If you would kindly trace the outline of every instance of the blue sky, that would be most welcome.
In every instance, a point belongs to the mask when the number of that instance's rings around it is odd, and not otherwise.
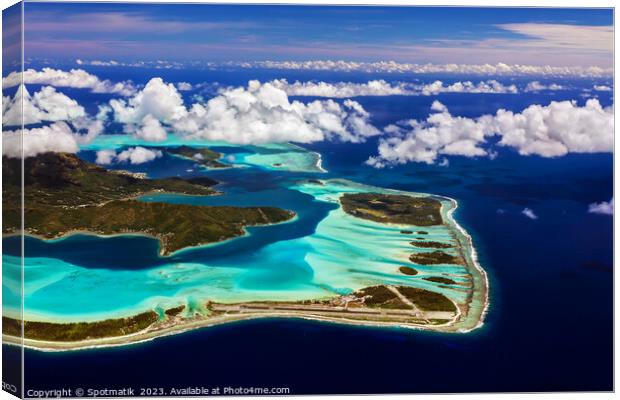
[[[420,63],[493,63],[546,64],[559,66],[592,65],[607,67],[612,65],[613,12],[609,9],[518,9],[379,7],[271,6],[115,4],[87,3],[26,3],[26,57],[62,60],[76,59],[155,60],[159,59],[172,60],[230,61],[342,59],[356,61],[372,61],[389,60]]]

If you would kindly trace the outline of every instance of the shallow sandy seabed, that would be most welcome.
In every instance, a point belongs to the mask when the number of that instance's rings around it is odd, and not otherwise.
[[[451,216],[458,204],[452,199],[433,196],[442,202],[443,225],[427,227],[377,223],[348,215],[339,207],[333,210],[317,225],[314,233],[301,238],[276,242],[263,247],[257,253],[227,261],[203,262],[198,258],[192,262],[170,262],[153,268],[130,270],[85,268],[56,258],[28,257],[25,261],[25,319],[52,322],[93,321],[131,316],[147,310],[161,310],[181,305],[196,304],[212,301],[223,304],[263,301],[292,302],[302,300],[334,298],[367,287],[381,284],[411,286],[442,293],[459,306],[459,320],[449,327],[430,327],[439,330],[470,330],[480,325],[488,306],[486,274],[479,265],[470,237]],[[274,170],[287,168],[292,172],[320,172],[320,155],[295,146],[284,144],[252,148],[253,152],[236,154],[234,163]],[[374,187],[340,179],[318,181],[301,181],[289,188],[312,196],[318,201],[339,204],[339,198],[345,193],[373,192],[425,196],[429,194],[403,192]],[[409,260],[409,254],[434,250],[414,247],[409,243],[415,235],[404,235],[403,231],[426,231],[425,240],[452,244],[456,248],[447,250],[453,253],[459,251],[466,265],[414,265]],[[12,318],[20,314],[20,258],[4,254],[3,259],[4,315]],[[113,149],[133,145],[154,145],[125,135],[103,135],[84,149],[88,150]],[[444,285],[422,279],[431,276],[446,276],[460,284],[474,283],[471,291]],[[185,322],[167,332],[226,322],[222,321]],[[161,147],[188,144],[171,135],[168,140],[157,144]],[[414,276],[404,275],[397,270],[402,265],[413,266],[419,273]],[[260,228],[252,228],[246,236],[232,240],[252,240],[251,235],[261,235]],[[306,315],[304,317],[325,320],[329,318]],[[277,312],[272,312],[269,316],[287,316]],[[209,142],[209,146],[230,145]]]

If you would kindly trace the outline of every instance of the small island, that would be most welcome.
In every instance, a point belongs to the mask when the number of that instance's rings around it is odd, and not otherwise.
[[[399,272],[406,275],[414,276],[418,274],[418,271],[415,269],[411,267],[407,266],[403,266],[399,267]]]
[[[444,284],[447,284],[452,285],[457,284],[457,282],[451,279],[443,277],[432,276],[430,277],[424,277],[423,279],[427,281]]]
[[[406,224],[420,226],[429,226],[442,224],[441,208],[441,202],[435,199],[428,197],[415,197],[404,195],[376,193],[347,193],[340,198],[340,202],[344,211],[349,214],[361,218],[383,223]]]
[[[416,247],[425,248],[435,248],[440,249],[451,248],[452,246],[451,244],[438,242],[436,241],[414,241],[410,242],[410,244]]]
[[[451,255],[440,250],[437,250],[432,252],[414,253],[409,257],[411,261],[417,264],[423,265],[446,264],[462,264],[462,261],[460,257]]]
[[[206,147],[193,147],[184,145],[177,147],[169,147],[165,149],[167,153],[194,161],[208,168],[228,168],[231,166],[218,161],[223,155]]]

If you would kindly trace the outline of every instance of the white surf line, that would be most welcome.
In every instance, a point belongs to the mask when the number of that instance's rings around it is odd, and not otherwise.
[[[322,166],[322,154],[318,152],[314,151],[312,151],[301,146],[290,142],[287,143],[290,145],[296,147],[304,151],[309,152],[316,155],[317,156],[317,160],[315,163],[315,168],[317,168],[321,173],[325,173],[329,172]]]
[[[468,333],[480,327],[484,324],[483,320],[488,311],[490,305],[489,294],[489,280],[486,272],[479,263],[476,250],[473,244],[473,239],[467,232],[456,220],[453,216],[454,211],[458,208],[458,202],[454,199],[446,196],[389,189],[376,187],[378,189],[397,193],[425,195],[429,196],[442,197],[450,201],[454,207],[447,211],[447,215],[464,237],[468,240],[472,262],[485,281],[485,299],[482,311],[476,325],[468,329],[459,329],[455,332],[464,333]],[[123,346],[146,342],[159,338],[183,333],[188,331],[238,321],[234,320],[232,321],[220,322],[219,321],[203,324],[199,323],[168,331],[161,334],[139,339],[134,341],[115,343],[97,343],[98,339],[94,339],[86,340],[87,345],[74,348],[51,348],[39,347],[35,345],[15,343],[10,341],[3,341],[4,344],[20,346],[41,351],[54,352],[83,350],[88,349]],[[388,327],[399,326],[403,328],[421,330],[434,330],[433,327],[447,327],[456,324],[462,314],[461,309],[456,305],[457,312],[453,319],[448,323],[434,326],[414,325],[403,325],[396,323],[382,323],[376,322],[360,323],[360,321],[344,319],[339,320],[323,317],[282,313],[276,313],[275,315],[261,316],[252,316],[244,319],[255,319],[274,317],[295,318],[330,322],[354,325],[381,326]],[[145,332],[142,331],[124,336],[125,338],[143,334]],[[363,186],[374,187],[370,185],[366,185],[362,184]]]
[[[328,171],[322,167],[322,155],[318,152],[312,152],[317,155],[318,159],[317,157],[316,168],[322,173],[327,173]]]
[[[381,187],[369,184],[360,183],[343,178],[330,178],[322,181],[327,182],[342,182],[343,185],[353,187],[362,187],[366,189],[376,190],[382,193],[394,194],[398,194],[417,197],[429,197],[440,198],[451,202],[453,207],[446,212],[446,216],[453,224],[456,229],[464,236],[467,242],[463,244],[469,246],[471,260],[474,266],[484,280],[485,287],[484,296],[484,301],[481,312],[476,325],[471,328],[462,328],[454,332],[467,333],[476,329],[483,325],[483,321],[488,311],[490,305],[489,294],[489,280],[486,272],[479,263],[477,253],[473,243],[473,239],[461,225],[456,221],[453,215],[454,211],[458,208],[458,202],[453,198],[443,195],[420,192],[415,192]],[[458,313],[455,317],[455,321],[459,319],[462,314],[461,309],[457,306]],[[454,303],[454,299],[449,299]]]
[[[461,225],[457,221],[452,215],[458,207],[458,203],[456,200],[449,197],[443,196],[451,201],[454,207],[447,212],[447,214],[456,227],[468,241],[472,261],[475,267],[484,279],[486,288],[485,293],[485,299],[483,309],[476,325],[469,329],[462,329],[461,332],[466,333],[478,328],[484,324],[484,318],[486,315],[490,306],[489,283],[488,275],[479,262],[477,252],[473,244],[473,239]]]
[[[446,323],[437,325],[417,324],[406,324],[395,322],[368,321],[345,318],[338,318],[308,314],[298,314],[284,311],[280,311],[264,315],[246,315],[242,318],[236,318],[225,321],[215,321],[203,320],[188,324],[177,329],[173,327],[168,330],[134,340],[125,340],[136,336],[140,336],[149,333],[148,329],[122,336],[105,338],[89,339],[77,342],[75,347],[56,347],[52,346],[44,347],[51,342],[4,335],[2,343],[9,346],[21,347],[47,353],[74,352],[86,350],[113,348],[124,346],[130,346],[154,341],[158,339],[182,334],[193,331],[234,323],[240,323],[248,321],[272,318],[298,320],[307,320],[346,326],[357,326],[381,328],[398,328],[411,330],[432,331],[437,331],[436,328],[449,327],[460,317],[460,311],[457,306],[458,313],[453,319]],[[5,336],[12,340],[4,340]],[[460,333],[465,331],[450,331]],[[108,342],[109,338],[113,342]]]

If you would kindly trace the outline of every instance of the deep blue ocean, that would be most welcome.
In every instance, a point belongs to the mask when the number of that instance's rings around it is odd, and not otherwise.
[[[25,350],[25,386],[30,389],[58,388],[59,381],[72,388],[171,387],[200,386],[289,387],[292,394],[353,393],[556,391],[608,391],[613,389],[613,217],[588,213],[588,205],[613,198],[613,154],[572,154],[558,158],[524,157],[510,150],[501,150],[497,159],[451,157],[449,167],[414,164],[380,170],[362,164],[377,149],[375,139],[363,144],[323,143],[303,146],[322,154],[328,177],[339,177],[376,186],[450,196],[460,202],[455,217],[472,236],[482,265],[490,277],[491,305],[483,327],[468,334],[445,334],[395,329],[364,328],[296,320],[263,320],[237,323],[194,331],[126,347],[54,353]],[[577,91],[564,91],[553,94],[503,95],[445,95],[426,97],[401,97],[357,98],[379,127],[406,118],[423,118],[428,114],[432,100],[439,99],[454,115],[477,116],[502,107],[518,111],[533,103],[547,104],[551,100],[575,99],[582,103]],[[250,78],[265,79],[284,76],[281,72],[231,73],[169,71],[151,72],[174,81],[210,80],[240,85]],[[144,70],[92,70],[104,78],[144,80]],[[20,355],[19,348],[4,346],[5,363]],[[367,75],[330,75],[331,80],[365,80]],[[287,73],[289,79],[328,79],[321,74],[303,77]],[[520,212],[526,207],[534,210],[539,219],[528,219]],[[300,205],[303,198],[280,199]],[[600,98],[604,106],[613,102],[609,96]],[[113,257],[114,247],[103,251]],[[260,186],[261,179],[250,180]]]

